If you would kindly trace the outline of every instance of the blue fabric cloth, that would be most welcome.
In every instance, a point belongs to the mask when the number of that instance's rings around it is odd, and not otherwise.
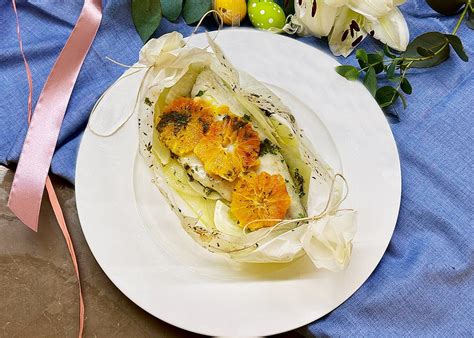
[[[473,61],[466,63],[454,56],[438,68],[411,71],[410,77],[414,90],[406,110],[398,106],[400,121],[390,121],[400,154],[403,184],[402,202],[398,222],[390,245],[380,264],[365,284],[348,300],[330,314],[299,331],[305,335],[420,336],[474,335],[474,286],[473,205],[474,103]],[[65,118],[52,164],[52,172],[74,183],[74,170],[79,143],[91,109],[97,98],[124,70],[105,60],[105,56],[110,56],[125,64],[133,63],[142,44],[134,28],[130,14],[130,4],[125,0],[109,0],[104,3],[103,19],[99,32],[78,78]],[[27,82],[15,32],[15,22],[10,2],[5,0],[0,2],[0,19],[2,31],[0,42],[0,163],[9,164],[17,161],[26,132],[27,102]],[[24,47],[32,70],[35,102],[57,56],[69,35],[82,6],[82,1],[37,1],[18,1],[18,6]],[[457,17],[441,17],[431,10],[423,0],[411,0],[401,7],[409,26],[412,38],[426,31],[450,32],[456,24]],[[180,21],[172,24],[164,20],[155,37],[176,29],[188,36],[193,29]],[[458,34],[462,39],[468,54],[474,59],[474,34],[463,23]],[[311,38],[301,38],[303,42],[327,51],[327,41]],[[374,40],[366,39],[361,46],[369,50],[381,47]],[[356,64],[354,55],[339,62]]]

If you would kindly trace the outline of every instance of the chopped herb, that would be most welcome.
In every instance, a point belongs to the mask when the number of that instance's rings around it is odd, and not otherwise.
[[[213,191],[214,193],[214,190],[208,187],[204,187],[204,193],[207,195],[205,196],[209,196]]]
[[[243,121],[248,122],[252,121],[251,120],[251,117],[247,114],[246,114],[242,117]]]
[[[204,95],[207,90],[199,90],[199,91],[196,95],[196,97],[200,97]]]
[[[298,168],[296,168],[294,172],[294,179],[296,184],[296,188],[299,196],[301,198],[305,195],[304,188],[304,179],[302,175],[299,172]]]
[[[147,151],[150,152],[151,152],[152,146],[151,142],[148,142],[145,146]]]
[[[275,155],[276,155],[279,149],[278,146],[274,145],[270,140],[266,139],[262,142],[261,141],[260,147],[259,156],[263,156],[268,153]]]
[[[179,112],[173,111],[163,115],[163,116],[160,120],[157,126],[157,130],[161,133],[164,129],[166,126],[170,125],[174,126],[174,133],[176,134],[187,126],[192,115],[186,112]]]
[[[144,101],[145,104],[151,107],[152,106],[152,102],[147,96]]]

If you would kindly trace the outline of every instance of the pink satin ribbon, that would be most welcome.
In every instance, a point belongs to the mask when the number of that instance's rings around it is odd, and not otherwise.
[[[82,336],[84,324],[84,307],[78,265],[74,249],[60,205],[48,174],[52,158],[65,112],[80,69],[94,39],[101,22],[102,14],[101,0],[85,0],[81,13],[71,34],[54,65],[44,86],[35,108],[34,114],[32,114],[32,75],[23,48],[16,2],[12,0],[12,4],[16,19],[16,27],[19,44],[27,75],[29,91],[28,100],[28,120],[29,126],[10,193],[8,206],[22,222],[33,230],[37,232],[42,197],[45,186],[55,215],[67,244],[78,280],[80,304],[79,338]]]
[[[101,20],[101,0],[85,0],[83,8],[76,24],[70,36],[51,71],[38,100],[27,133],[19,160],[10,195],[8,205],[21,221],[33,230],[37,231],[41,201],[50,165],[63,119],[73,88],[83,62],[94,39]]]

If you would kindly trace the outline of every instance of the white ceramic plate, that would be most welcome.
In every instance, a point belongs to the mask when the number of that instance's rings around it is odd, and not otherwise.
[[[270,335],[290,330],[309,323],[328,313],[349,298],[371,274],[380,260],[391,238],[398,214],[401,190],[401,178],[397,149],[385,117],[374,100],[360,83],[346,81],[334,71],[337,62],[324,53],[290,38],[254,30],[237,29],[222,31],[216,40],[235,66],[269,85],[293,110],[299,123],[316,148],[334,168],[343,172],[349,183],[350,193],[345,205],[358,210],[358,228],[350,264],[345,272],[337,273],[314,269],[309,260],[304,257],[292,263],[271,265],[238,264],[220,256],[210,254],[192,241],[184,231],[154,185],[150,183],[151,176],[137,152],[138,138],[137,119],[135,114],[113,136],[101,137],[91,132],[90,127],[84,133],[77,163],[76,192],[78,210],[84,234],[95,257],[107,275],[123,293],[146,311],[167,322],[190,331],[210,335]],[[106,94],[100,104],[98,118],[109,115],[126,116],[133,107],[133,99],[140,77],[139,73],[122,80],[120,85]],[[193,36],[191,44],[204,46],[204,35]]]

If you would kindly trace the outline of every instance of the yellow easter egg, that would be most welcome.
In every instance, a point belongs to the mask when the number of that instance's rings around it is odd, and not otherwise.
[[[245,18],[247,10],[246,4],[246,0],[214,0],[214,9],[220,13],[222,17],[224,24],[231,25],[239,25],[241,21]]]

